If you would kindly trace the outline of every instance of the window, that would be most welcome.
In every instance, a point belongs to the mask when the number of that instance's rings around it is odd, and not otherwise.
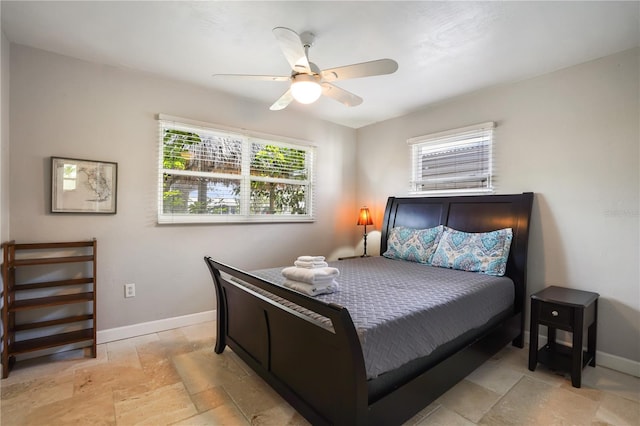
[[[439,133],[412,138],[407,141],[411,148],[412,179],[410,192],[415,194],[424,193],[493,192],[492,150],[494,122],[489,122],[481,124]]]
[[[283,138],[251,134],[238,130],[226,130],[174,119],[161,115],[159,120],[160,130],[160,158],[158,223],[249,222],[284,222],[313,220],[313,177],[314,147],[295,141],[287,141]]]

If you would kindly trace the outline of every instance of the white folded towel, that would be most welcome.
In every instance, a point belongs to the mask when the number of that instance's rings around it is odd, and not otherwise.
[[[325,261],[325,257],[323,256],[300,256],[296,259],[299,261],[310,262],[320,262]]]
[[[294,265],[301,268],[305,268],[310,269],[317,268],[328,267],[328,263],[324,261],[316,261],[310,262],[306,261],[296,260],[294,263]]]
[[[287,279],[283,284],[284,286],[302,293],[312,296],[317,296],[323,294],[328,294],[337,291],[339,287],[337,282],[333,280],[325,284],[317,285],[312,285],[305,283],[291,280]]]
[[[315,268],[311,269],[292,266],[282,269],[282,275],[286,278],[295,281],[301,282],[313,285],[327,283],[339,276],[339,269],[331,267]]]

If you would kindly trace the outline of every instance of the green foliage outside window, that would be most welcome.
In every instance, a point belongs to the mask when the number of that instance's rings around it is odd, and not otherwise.
[[[224,215],[239,214],[242,185],[242,140],[230,137],[202,136],[196,133],[174,129],[164,129],[163,142],[163,213],[169,214],[212,215]],[[272,144],[251,142],[249,179],[250,195],[249,214],[283,214],[304,215],[308,214],[308,171],[306,150]],[[171,170],[195,173],[171,173]],[[211,176],[213,173],[226,175],[225,177]]]

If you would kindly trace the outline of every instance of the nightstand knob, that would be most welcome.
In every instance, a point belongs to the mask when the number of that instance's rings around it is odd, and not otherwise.
[[[552,316],[557,317],[559,315],[558,311],[554,310],[551,312]]]

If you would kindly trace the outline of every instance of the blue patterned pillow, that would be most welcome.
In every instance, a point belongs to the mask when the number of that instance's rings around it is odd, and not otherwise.
[[[505,274],[507,261],[512,239],[512,228],[507,228],[484,233],[467,233],[446,227],[440,240],[432,259],[431,264],[436,266],[474,272],[479,272],[490,275],[501,276]]]
[[[396,227],[392,229],[388,238],[387,243],[388,249],[382,254],[385,258],[398,259],[422,263],[429,264],[437,246],[444,229],[442,225],[436,227],[425,229],[416,229],[405,227]]]

